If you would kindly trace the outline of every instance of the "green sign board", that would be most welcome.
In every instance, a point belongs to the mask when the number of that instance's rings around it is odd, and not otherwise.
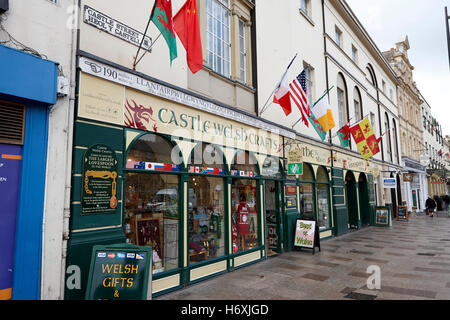
[[[303,163],[289,163],[288,166],[288,174],[293,175],[302,175],[303,173]]]
[[[97,245],[93,247],[85,300],[144,300],[151,299],[151,260],[152,250],[150,246],[145,247],[126,244],[118,244],[120,245],[102,246]]]
[[[82,189],[81,214],[84,215],[94,214],[115,213],[118,205],[117,194],[118,164],[117,158],[115,153],[109,146],[99,144],[91,147],[86,151],[83,160],[83,182]]]

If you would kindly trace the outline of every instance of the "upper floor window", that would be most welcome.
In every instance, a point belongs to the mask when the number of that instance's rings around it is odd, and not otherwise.
[[[214,71],[226,77],[230,77],[231,62],[230,55],[230,49],[231,45],[230,40],[230,17],[229,0],[206,0],[207,8],[207,56],[208,64],[212,69]]]
[[[306,91],[308,101],[311,106],[314,103],[313,98],[313,93],[312,95],[313,89],[313,84],[312,75],[313,71],[312,67],[308,66],[307,66],[304,68],[305,72],[306,83],[307,93]]]
[[[370,113],[370,122],[372,126],[374,132],[376,132],[376,120],[375,113],[371,112]]]
[[[244,21],[240,20],[239,21],[239,38],[240,58],[240,78],[243,83],[247,82],[246,81],[246,42],[245,29],[245,25]]]
[[[382,80],[382,89],[383,93],[386,93],[386,84],[384,80]]]
[[[348,113],[347,92],[347,88],[344,77],[341,73],[338,74],[337,83],[337,93],[338,101],[339,123],[339,127],[343,127],[347,122],[349,118]]]
[[[336,45],[337,43],[339,47],[342,47],[342,32],[336,25],[335,27],[335,39]]]
[[[361,101],[361,96],[358,88],[356,87],[355,86],[353,95],[354,97],[354,105],[355,121],[358,121],[362,119],[363,115],[363,113]]]
[[[310,17],[311,15],[311,0],[300,0],[300,10],[308,16]]]
[[[352,46],[352,60],[356,63],[358,63],[358,52],[357,48],[353,45]]]

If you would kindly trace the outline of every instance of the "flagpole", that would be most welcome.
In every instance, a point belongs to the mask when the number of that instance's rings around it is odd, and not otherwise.
[[[148,22],[142,39],[139,47],[135,57],[134,56],[133,70],[135,70],[135,68],[138,62],[136,62],[138,56],[142,47],[142,45],[145,39],[146,35],[147,32],[151,21],[152,20],[148,19]]]
[[[333,85],[330,89],[326,90],[322,96],[315,102],[311,108],[312,108],[323,98],[331,91],[331,89],[335,88],[334,87]]]
[[[328,93],[329,93],[329,91],[335,86],[333,86],[329,89],[324,91],[324,94],[315,102],[311,108],[313,108],[317,103],[318,102]],[[301,119],[298,120],[298,121],[293,124],[292,128],[293,128],[299,123]]]
[[[293,62],[296,58],[298,54],[297,52],[291,61],[286,69],[286,70],[283,74],[282,78],[281,79],[276,86],[263,106],[259,115],[260,116],[265,112],[270,104],[266,107],[267,104],[274,93],[279,87],[281,85],[281,81],[282,81],[285,75],[292,64]]]
[[[135,69],[135,68],[146,54],[147,52],[151,50],[154,44],[155,44],[162,34],[163,33],[160,33],[157,38],[153,41],[152,40],[152,44],[150,48],[144,52],[142,56],[139,59],[134,65],[133,69]]]

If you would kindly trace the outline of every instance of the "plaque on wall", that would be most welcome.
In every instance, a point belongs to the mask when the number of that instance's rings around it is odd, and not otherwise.
[[[115,153],[109,146],[99,144],[91,147],[87,150],[83,158],[83,171],[81,209],[81,215],[116,213],[118,202],[117,195],[118,163],[117,158]]]

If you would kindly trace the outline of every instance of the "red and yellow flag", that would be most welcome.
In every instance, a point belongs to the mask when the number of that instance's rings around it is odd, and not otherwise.
[[[364,120],[350,128],[350,131],[361,155],[365,160],[370,158],[380,152],[379,145],[379,139],[376,138],[369,120],[370,119],[366,118]]]

